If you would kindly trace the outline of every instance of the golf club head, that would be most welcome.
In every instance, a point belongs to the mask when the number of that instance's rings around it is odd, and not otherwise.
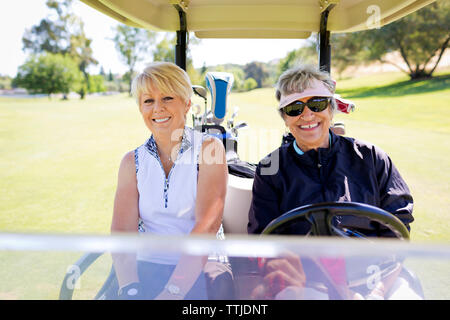
[[[192,88],[195,94],[201,97],[206,100],[207,98],[207,90],[203,87],[199,85],[193,85]]]

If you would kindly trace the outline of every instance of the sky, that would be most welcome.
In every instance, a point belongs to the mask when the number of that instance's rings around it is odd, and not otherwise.
[[[288,52],[301,46],[302,40],[281,39],[273,40],[238,39],[202,39],[199,45],[189,47],[193,58],[194,67],[199,68],[204,65],[209,66],[226,63],[244,64],[254,61],[267,62],[274,59],[283,58]],[[39,24],[40,20],[49,15],[50,11],[47,7],[44,0],[14,0],[7,3],[0,11],[0,37],[1,41],[0,60],[0,75],[8,75],[14,77],[19,66],[25,62],[27,56],[22,50],[22,37],[25,31],[35,25]],[[112,40],[113,34],[112,28],[119,23],[115,20],[93,9],[80,1],[75,0],[73,4],[73,12],[82,19],[85,24],[85,32],[87,37],[93,40],[91,45],[95,59],[99,61],[99,65],[90,70],[91,73],[97,73],[102,65],[106,72],[123,74],[127,70],[125,65],[121,62]]]

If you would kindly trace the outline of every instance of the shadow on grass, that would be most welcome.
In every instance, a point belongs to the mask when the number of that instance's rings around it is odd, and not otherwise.
[[[345,90],[337,90],[337,93],[346,98],[364,98],[377,96],[379,97],[383,97],[387,96],[392,97],[416,94],[439,91],[450,88],[450,73],[445,75],[437,76],[429,79],[417,80],[409,80],[378,87],[361,87]]]

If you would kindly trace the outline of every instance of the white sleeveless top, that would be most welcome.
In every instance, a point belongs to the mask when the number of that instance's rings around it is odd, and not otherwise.
[[[139,196],[139,232],[166,235],[189,234],[195,225],[195,207],[197,191],[198,160],[203,142],[207,135],[191,128],[185,127],[179,152],[177,157],[167,177],[164,171],[153,135],[142,145],[135,150],[135,157],[137,185]],[[138,252],[137,259],[156,263],[169,264],[176,264],[180,255],[143,252]]]

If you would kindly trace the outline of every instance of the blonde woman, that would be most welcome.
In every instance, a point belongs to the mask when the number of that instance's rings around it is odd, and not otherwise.
[[[224,147],[218,139],[209,137],[186,126],[186,115],[190,109],[192,91],[190,79],[185,71],[172,63],[166,62],[155,62],[146,67],[144,71],[135,78],[132,84],[132,91],[145,124],[151,133],[151,137],[142,145],[136,149],[125,154],[120,164],[111,232],[139,232],[164,235],[216,234],[221,226],[227,180],[227,169]],[[119,297],[126,299],[206,299],[205,279],[202,270],[206,258],[199,258],[142,252],[136,255],[126,254],[117,254],[113,256],[115,270],[119,285]]]

